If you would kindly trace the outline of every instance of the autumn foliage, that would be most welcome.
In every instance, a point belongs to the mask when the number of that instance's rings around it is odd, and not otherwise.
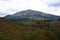
[[[43,20],[33,20],[20,22],[11,22],[5,19],[0,19],[0,40],[60,40],[60,23],[58,22],[53,21],[55,22],[46,22]]]

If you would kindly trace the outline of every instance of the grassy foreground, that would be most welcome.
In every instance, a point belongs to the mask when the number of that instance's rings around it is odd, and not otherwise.
[[[1,19],[0,22],[0,40],[60,40],[60,23],[58,22],[47,22],[40,20],[41,21],[37,20],[34,20],[21,22],[17,22],[13,23],[8,21],[4,19]]]

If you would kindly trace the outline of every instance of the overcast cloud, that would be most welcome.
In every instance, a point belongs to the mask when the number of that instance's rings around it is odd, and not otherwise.
[[[0,16],[4,16],[10,14],[14,14],[16,12],[29,9],[36,10],[48,13],[60,16],[60,0],[0,0]]]

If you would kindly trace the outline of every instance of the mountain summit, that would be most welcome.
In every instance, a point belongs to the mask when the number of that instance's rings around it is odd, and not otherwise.
[[[30,10],[26,10],[18,12],[12,15],[8,15],[4,17],[7,19],[12,19],[17,18],[15,19],[20,18],[25,18],[37,20],[55,20],[59,18],[59,16],[57,16],[49,14],[43,12],[31,10],[29,9]]]

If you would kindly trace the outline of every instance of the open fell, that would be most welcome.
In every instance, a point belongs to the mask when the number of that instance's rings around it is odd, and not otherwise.
[[[1,20],[0,18],[0,40],[60,40],[60,23],[55,21],[56,22],[46,22],[43,20],[33,20],[20,22],[11,22],[8,20],[2,18]]]

